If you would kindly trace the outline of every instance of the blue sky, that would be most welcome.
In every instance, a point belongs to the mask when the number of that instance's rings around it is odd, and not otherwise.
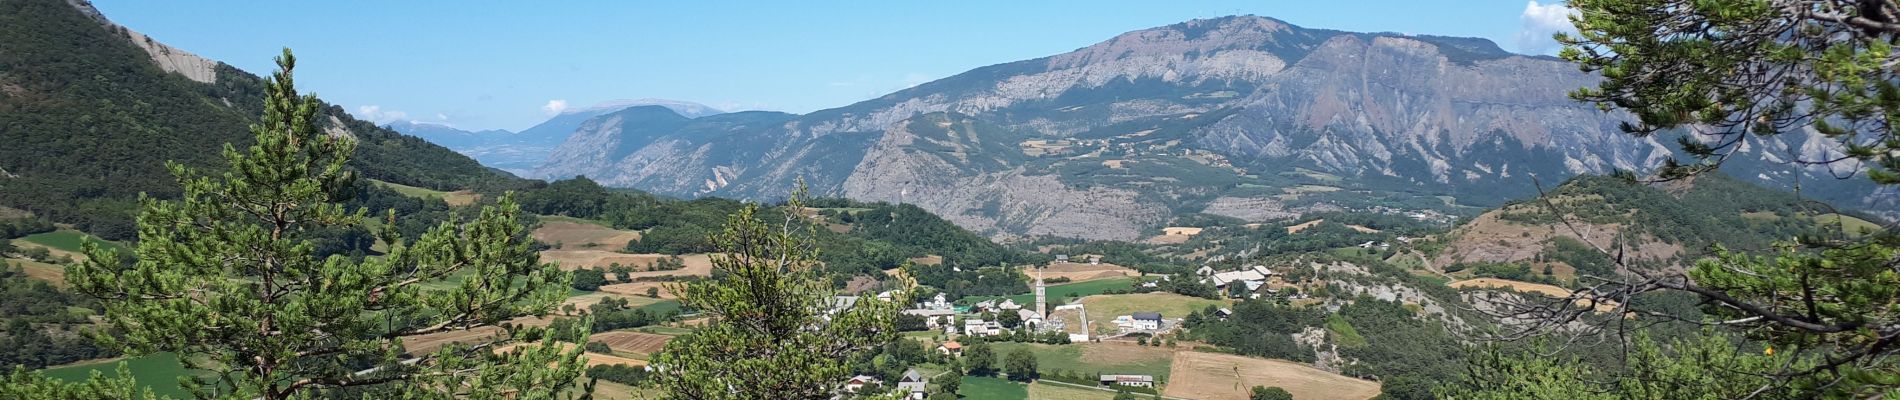
[[[1550,53],[1549,33],[1563,25],[1561,5],[1518,0],[1272,1],[1100,1],[1082,2],[982,1],[783,2],[577,1],[550,2],[444,1],[335,2],[94,0],[95,6],[114,21],[172,45],[253,72],[266,71],[279,48],[289,46],[299,55],[298,86],[373,121],[409,120],[444,123],[465,129],[522,129],[544,120],[561,104],[576,108],[611,99],[660,98],[694,101],[728,110],[761,109],[801,113],[844,105],[978,67],[1057,54],[1099,42],[1120,33],[1194,19],[1241,14],[1271,16],[1305,27],[1491,38],[1508,51]]]

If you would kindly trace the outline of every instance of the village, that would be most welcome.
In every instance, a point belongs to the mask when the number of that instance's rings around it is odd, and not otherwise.
[[[930,345],[934,355],[954,364],[974,346],[1027,348],[1052,357],[1037,357],[1045,369],[1062,375],[1053,380],[1050,372],[1044,371],[1039,382],[1105,391],[1162,394],[1166,385],[1204,385],[1203,379],[1180,380],[1183,375],[1172,370],[1181,366],[1177,358],[1197,359],[1196,345],[1177,340],[1188,314],[1224,319],[1233,313],[1230,307],[1235,301],[1275,296],[1289,300],[1306,299],[1297,281],[1289,282],[1285,274],[1261,264],[1223,271],[1206,265],[1193,272],[1193,282],[1213,287],[1220,299],[1204,299],[1160,291],[1175,276],[1141,273],[1102,261],[1101,255],[1056,255],[1051,263],[1024,269],[1030,283],[1028,296],[954,301],[942,292],[918,300],[901,313],[909,318],[921,318],[923,330],[907,332],[909,338]],[[897,382],[888,383],[868,375],[854,376],[840,392],[860,393],[864,387],[897,387],[917,399],[925,399],[928,377],[913,369],[905,371]],[[1095,278],[1079,282],[1062,279],[1072,285],[1094,282],[1125,282],[1127,289],[1075,297],[1048,282],[1051,271],[1066,277],[1085,271],[1097,271]],[[852,304],[857,297],[840,296],[837,305]],[[1188,363],[1190,368],[1221,364],[1204,362]],[[880,299],[891,300],[893,291],[876,294]],[[1226,365],[1232,369],[1247,361]],[[1053,366],[1073,368],[1066,372]]]

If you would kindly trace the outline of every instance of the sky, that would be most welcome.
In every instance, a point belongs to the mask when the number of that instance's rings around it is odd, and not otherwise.
[[[328,2],[92,0],[109,19],[178,48],[255,73],[272,70],[272,58],[285,46],[298,54],[298,87],[374,122],[412,121],[445,124],[463,129],[525,129],[561,111],[615,99],[656,98],[691,101],[726,110],[770,110],[802,113],[845,105],[979,67],[1058,54],[1103,41],[1121,33],[1202,18],[1249,14],[1273,17],[1308,28],[1488,38],[1510,51],[1549,55],[1557,48],[1548,36],[1567,27],[1567,9],[1555,0],[1399,0],[1108,1],[1068,2],[972,0],[939,2],[905,1],[851,2],[625,1],[502,2],[498,1],[356,1]]]

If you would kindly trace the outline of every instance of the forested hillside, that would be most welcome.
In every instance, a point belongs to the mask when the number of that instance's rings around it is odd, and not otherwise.
[[[133,40],[150,40],[58,0],[0,1],[0,144],[0,205],[23,209],[110,239],[130,239],[132,201],[142,192],[165,199],[180,193],[164,163],[171,160],[190,167],[214,167],[224,142],[242,147],[251,139],[245,129],[262,113],[263,87],[261,78],[221,63],[215,66],[215,83],[204,83],[165,70]],[[445,189],[518,185],[520,181],[439,146],[373,126],[332,105],[323,107],[321,122],[332,134],[348,134],[359,140],[352,166],[364,177],[422,187]]]

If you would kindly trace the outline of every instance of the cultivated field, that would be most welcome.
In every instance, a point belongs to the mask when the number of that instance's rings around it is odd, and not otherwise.
[[[93,372],[98,372],[109,378],[117,377],[118,367],[121,361],[125,362],[131,375],[140,387],[147,388],[159,396],[171,396],[171,398],[190,398],[190,394],[177,384],[177,378],[191,373],[183,365],[176,355],[169,353],[157,353],[129,359],[118,358],[80,363],[50,368],[43,370],[47,377],[72,382],[79,382],[87,380]]]
[[[1018,349],[1027,349],[1037,356],[1038,368],[1042,372],[1067,371],[1072,374],[1078,372],[1089,374],[1143,374],[1164,378],[1169,375],[1174,350],[1164,347],[1140,346],[1128,343],[1105,342],[1101,343],[1079,343],[1067,345],[1056,345],[1002,342],[990,344],[997,354],[1002,355]]]
[[[660,351],[674,336],[624,331],[595,333],[590,337],[590,341],[603,343],[615,351],[648,355],[654,354]]]
[[[1073,282],[1079,282],[1103,279],[1139,276],[1140,272],[1121,266],[1108,263],[1093,264],[1081,263],[1058,262],[1052,263],[1041,270],[1045,279],[1052,279],[1060,277],[1070,278]],[[1032,280],[1034,272],[1025,272],[1031,274]]]
[[[621,283],[601,286],[599,290],[600,292],[624,295],[630,297],[645,297],[649,288],[657,289],[660,299],[676,299],[677,296],[665,287],[666,282],[652,281],[641,281],[643,282]]]
[[[447,192],[399,184],[377,180],[369,180],[373,183],[393,190],[403,195],[418,198],[431,198],[443,200],[447,205],[458,207],[473,204],[480,200],[480,195],[470,191],[463,191]]]
[[[1379,383],[1335,374],[1305,365],[1286,361],[1254,358],[1235,355],[1182,351],[1176,353],[1169,381],[1164,392],[1166,396],[1213,400],[1244,400],[1249,397],[1248,391],[1254,386],[1280,387],[1291,393],[1295,399],[1310,400],[1342,399],[1360,400],[1373,398],[1381,392]]]
[[[642,367],[648,365],[648,361],[610,355],[594,353],[585,353],[582,357],[588,367],[600,365],[628,365],[638,367]],[[496,353],[505,353],[526,346],[532,346],[537,344],[525,343],[516,343],[494,349]],[[569,348],[573,345],[562,343],[563,347]]]
[[[1061,385],[1044,382],[1038,382],[1028,386],[1027,398],[1031,400],[1113,400],[1115,392],[1079,388],[1071,386]]]
[[[23,259],[0,259],[0,265],[4,265],[8,263],[21,266],[24,272],[27,277],[46,281],[54,285],[63,287],[65,285],[64,274],[64,268],[60,266]]]
[[[1131,314],[1135,312],[1160,312],[1164,319],[1177,319],[1185,317],[1189,312],[1203,309],[1210,305],[1221,307],[1231,305],[1226,301],[1205,299],[1170,293],[1142,293],[1140,294],[1098,295],[1085,297],[1081,300],[1087,311],[1090,327],[1097,333],[1113,333],[1119,331],[1112,321],[1118,316]]]
[[[581,250],[585,249],[616,250],[626,248],[628,243],[640,239],[640,232],[618,230],[592,223],[558,220],[548,221],[544,220],[541,226],[532,232],[533,238],[552,245],[559,245],[558,250]]]
[[[1299,232],[1312,227],[1316,226],[1325,221],[1324,219],[1317,219],[1315,220],[1286,227],[1286,232],[1290,234]]]
[[[992,377],[979,377],[967,376],[963,379],[958,391],[963,398],[972,399],[997,400],[1026,399],[1028,395],[1026,385]]]
[[[671,256],[663,254],[630,254],[599,250],[548,250],[540,253],[542,261],[558,263],[563,270],[572,270],[594,268],[608,269],[615,263],[633,268],[637,271],[631,274],[634,277],[681,276],[710,276],[712,267],[709,256],[704,254],[679,255],[686,267],[677,270],[659,271],[649,270],[652,265]]]

